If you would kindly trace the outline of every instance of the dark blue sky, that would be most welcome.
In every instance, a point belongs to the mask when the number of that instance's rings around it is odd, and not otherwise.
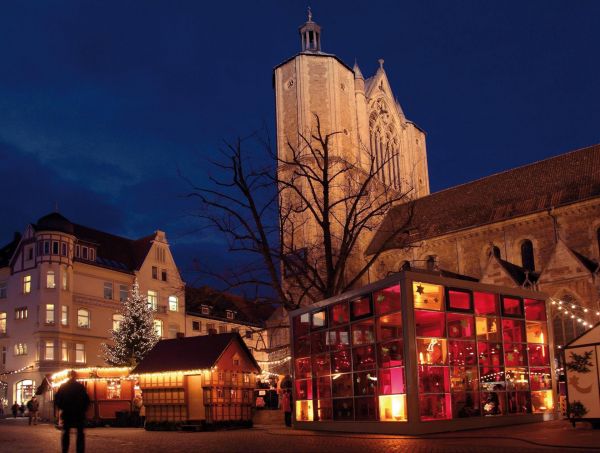
[[[58,1],[0,2],[0,188],[3,198],[0,220],[0,243],[7,242],[15,232],[57,206],[72,221],[130,237],[139,237],[158,228],[167,231],[180,268],[189,270],[194,256],[201,265],[227,261],[220,238],[204,232],[190,234],[200,223],[188,214],[195,208],[193,202],[182,197],[188,189],[176,173],[179,166],[191,178],[201,182],[205,178],[206,158],[226,139],[251,132],[265,123],[274,131],[274,101],[271,80],[273,67],[299,50],[298,26],[305,21],[306,1],[205,2],[193,1]],[[381,57],[393,88],[407,116],[426,131],[431,187],[434,191],[600,141],[600,61],[598,57],[600,2],[594,0],[493,2],[440,0],[419,2],[381,1],[312,1],[314,18],[323,28],[323,50],[336,54],[351,65],[356,57],[365,77],[373,74]]]

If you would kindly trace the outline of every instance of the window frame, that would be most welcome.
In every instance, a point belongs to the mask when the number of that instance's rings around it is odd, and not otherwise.
[[[47,325],[55,325],[56,321],[56,305],[53,303],[46,303],[44,313],[45,313],[44,320],[44,324]]]
[[[472,290],[462,288],[452,287],[447,286],[445,289],[445,308],[447,312],[452,312],[467,313],[474,314],[474,295]],[[469,295],[469,308],[465,309],[453,307],[450,304],[450,291],[456,292],[465,293]]]
[[[103,284],[103,299],[106,300],[114,300],[114,286],[112,282],[106,282],[106,280]],[[110,297],[106,297],[108,296],[107,289],[110,293]]]
[[[91,312],[89,309],[81,307],[83,308],[77,308],[77,327],[79,328],[86,329],[90,329],[91,327]],[[84,318],[88,320],[86,325],[82,325],[80,322],[80,318]],[[81,313],[85,311],[85,316]]]

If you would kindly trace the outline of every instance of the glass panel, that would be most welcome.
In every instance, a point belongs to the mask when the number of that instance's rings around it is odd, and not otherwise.
[[[332,373],[336,373],[347,372],[351,371],[351,353],[349,349],[333,352],[332,355],[331,365]]]
[[[358,371],[361,370],[370,370],[376,368],[375,345],[371,345],[369,346],[361,347],[353,349],[354,358],[353,362],[354,370]]]
[[[502,298],[503,310],[503,315],[510,316],[523,317],[524,313],[523,312],[523,308],[522,299],[518,298],[503,296]]]
[[[376,314],[383,314],[391,312],[400,310],[401,304],[400,289],[400,285],[396,285],[376,292],[373,295],[375,310]]]
[[[527,321],[526,325],[527,335],[527,343],[534,343],[547,344],[548,340],[547,328],[546,323],[542,323]]]
[[[372,343],[375,341],[374,322],[373,320],[369,320],[358,323],[352,324],[352,341],[353,345],[359,345]]]
[[[330,374],[330,358],[329,354],[322,354],[324,355],[313,356],[312,360],[313,364],[313,371],[314,375],[319,376],[326,375]]]
[[[472,315],[466,315],[454,313],[448,313],[447,316],[448,333],[448,337],[453,338],[458,338],[467,339],[475,337],[475,324],[474,319]]]
[[[505,365],[508,366],[527,366],[527,347],[523,344],[519,344],[505,343],[504,347]]]
[[[452,393],[452,413],[454,418],[462,418],[480,416],[480,408],[479,393],[469,392]]]
[[[420,419],[423,421],[443,419],[450,419],[452,415],[451,411],[450,394],[444,394],[436,395],[434,394],[430,394],[426,395],[420,395],[419,399],[420,413]]]
[[[321,377],[317,379],[316,383],[317,383],[316,393],[317,398],[321,399],[326,398],[331,398],[332,394],[330,376],[324,376],[326,377]]]
[[[379,355],[379,365],[385,368],[404,365],[404,350],[402,341],[397,340],[392,342],[384,343],[378,345]]]
[[[531,413],[531,401],[530,397],[529,392],[523,392],[514,391],[510,392],[507,392],[507,414],[516,414]]]
[[[350,326],[345,326],[332,330],[328,331],[328,341],[329,345],[332,350],[337,350],[346,348],[350,346]]]
[[[500,343],[496,343],[478,342],[477,346],[478,348],[478,361],[481,366],[496,367],[501,366],[503,363],[502,345]]]
[[[310,358],[301,358],[296,360],[296,367],[295,371],[296,371],[295,375],[296,379],[300,379],[306,377],[312,377],[311,369]]]
[[[307,379],[303,380],[295,380],[296,388],[296,396],[297,400],[301,400],[312,399],[312,379]]]
[[[294,349],[296,357],[302,357],[310,355],[310,337],[307,336],[303,337],[296,337],[294,343]]]
[[[329,310],[331,325],[337,325],[344,324],[349,322],[349,310],[347,301],[342,303],[336,304],[330,307]]]
[[[354,396],[360,396],[375,395],[376,393],[377,377],[375,376],[376,372],[374,371],[366,372],[354,373],[353,377],[354,381]]]
[[[377,408],[376,401],[375,397],[365,397],[361,398],[355,398],[355,420],[377,420]]]
[[[312,400],[308,401],[296,401],[296,420],[301,421],[313,421],[313,404]]]
[[[415,324],[416,336],[429,337],[445,337],[445,313],[419,310],[415,310]]]
[[[476,315],[499,315],[499,308],[498,297],[496,294],[476,292],[474,294],[474,307]]]
[[[476,332],[478,340],[489,341],[500,341],[500,326],[498,318],[476,317]]]
[[[393,339],[402,339],[402,316],[400,312],[396,314],[379,317],[377,323],[377,341],[385,341]]]
[[[333,411],[332,400],[328,399],[318,400],[318,420],[333,420]]]
[[[475,346],[475,342],[465,341],[448,341],[448,354],[449,364],[454,366],[477,365],[477,358]]]
[[[529,357],[529,366],[543,366],[550,365],[550,357],[547,345],[535,344],[529,344],[527,346]]]
[[[310,313],[305,313],[301,315],[294,318],[294,336],[299,337],[297,336],[302,336],[308,334],[310,326]]]
[[[419,308],[438,311],[443,310],[444,298],[444,287],[440,285],[437,285],[420,282],[413,282],[413,288],[414,308]]]
[[[473,311],[472,302],[472,297],[470,292],[455,290],[448,290],[448,310]]]
[[[419,366],[418,370],[419,372],[419,393],[445,393],[449,392],[450,386],[449,371],[448,367]]]
[[[551,413],[554,407],[553,395],[551,390],[547,390],[545,391],[537,391],[531,392],[531,397],[532,413]]]
[[[477,367],[452,367],[450,377],[452,392],[466,392],[464,391],[479,392],[479,387],[478,372]]]
[[[388,396],[379,396],[379,417],[380,421],[407,421],[406,410],[406,395],[390,395]]]
[[[545,301],[540,300],[528,299],[524,299],[525,311],[525,316],[527,320],[538,321],[547,321],[546,314],[545,305]]]
[[[398,368],[382,369],[379,370],[379,393],[386,395],[401,393],[405,393],[404,368],[399,366]]]
[[[532,391],[543,390],[547,390],[552,388],[551,372],[550,368],[530,368],[529,379],[530,377],[530,387]]]
[[[356,319],[371,315],[372,314],[371,301],[369,296],[365,296],[361,298],[350,302],[351,304],[352,315],[352,319]]]
[[[349,397],[353,396],[353,380],[351,372],[346,374],[338,374],[332,375],[332,393],[333,397]]]
[[[503,392],[494,391],[482,393],[482,414],[485,416],[501,415],[505,413],[506,409],[506,394]]]
[[[339,399],[333,400],[333,420],[353,420],[354,416],[353,405],[353,398],[348,398],[346,399]]]
[[[327,336],[327,332],[316,332],[311,334],[311,348],[312,354],[317,354],[322,353],[328,351]]]
[[[503,332],[503,336],[504,342],[508,342],[521,343],[525,342],[525,325],[523,321],[519,320],[507,319],[502,319]]]
[[[487,392],[504,390],[505,388],[504,369],[499,367],[498,368],[486,367],[480,367],[480,386],[482,390]]]
[[[506,390],[529,390],[529,382],[528,377],[527,368],[506,368],[506,372],[505,376],[506,380]]]
[[[312,313],[312,327],[313,329],[317,329],[322,328],[327,326],[327,312],[324,308],[323,310],[322,310]]]
[[[447,344],[445,339],[425,338],[425,339],[416,339],[418,362],[420,364],[439,365],[443,365],[447,364]]]

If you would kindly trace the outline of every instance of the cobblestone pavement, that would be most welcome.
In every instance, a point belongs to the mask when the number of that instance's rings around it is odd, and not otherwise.
[[[321,433],[294,430],[265,425],[246,430],[195,433],[173,432],[147,432],[141,429],[123,428],[96,428],[86,430],[87,452],[105,452],[118,453],[141,452],[145,453],[160,452],[303,452],[362,452],[519,452],[553,451],[557,452],[600,451],[600,432],[589,429],[583,425],[574,429],[566,422],[559,421],[526,425],[433,435],[419,438],[383,435],[353,435],[338,433]],[[24,420],[0,420],[0,451],[9,453],[22,451],[33,452],[58,452],[60,448],[60,433],[52,425],[42,424],[30,427]]]

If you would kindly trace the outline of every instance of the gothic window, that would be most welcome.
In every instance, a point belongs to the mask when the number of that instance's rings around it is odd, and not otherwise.
[[[488,257],[491,257],[492,255],[499,259],[501,258],[501,252],[499,247],[495,245],[493,245],[489,248],[488,253]]]
[[[522,267],[527,270],[532,271],[535,269],[534,260],[534,256],[533,245],[531,241],[527,239],[521,243],[521,253]]]
[[[399,190],[400,188],[400,176],[399,139],[387,106],[383,99],[378,99],[370,105],[371,113],[369,118],[371,150],[373,155],[374,163],[376,169],[382,182]]]

